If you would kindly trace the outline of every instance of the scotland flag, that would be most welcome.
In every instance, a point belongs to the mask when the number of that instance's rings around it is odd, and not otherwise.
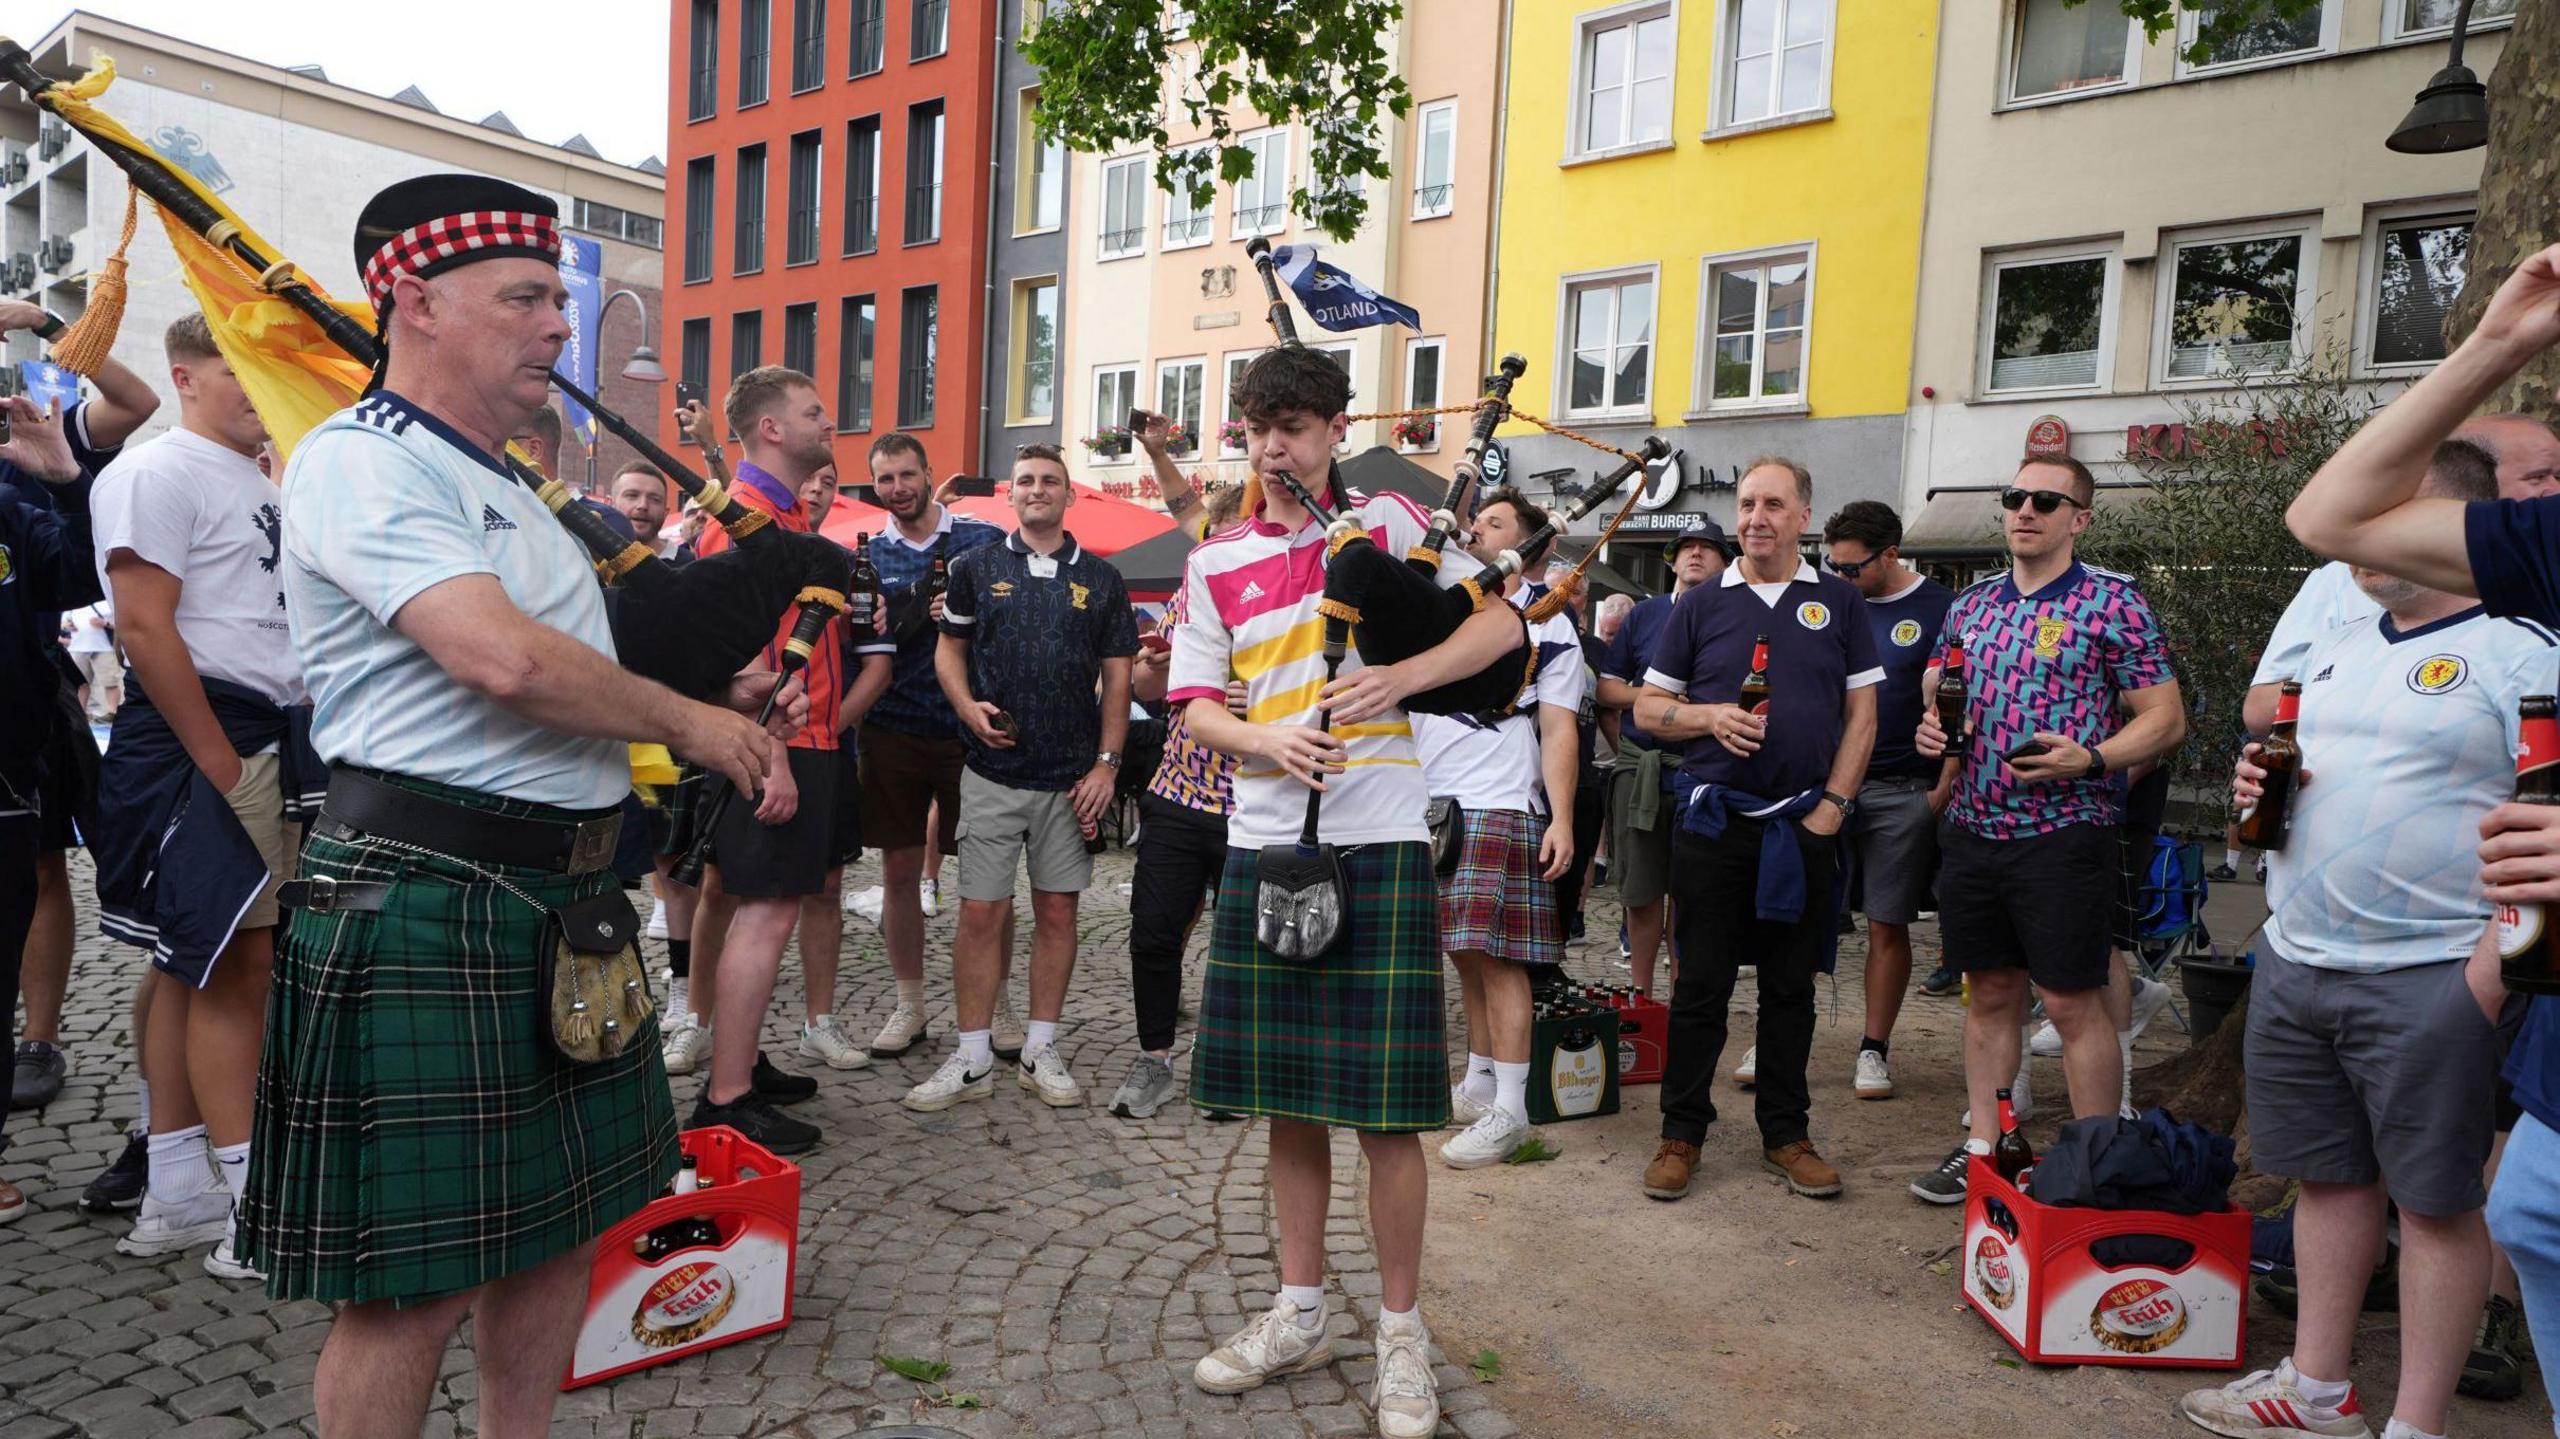
[[[1422,328],[1418,311],[1380,294],[1349,273],[1317,259],[1316,246],[1292,244],[1274,247],[1271,255],[1278,272],[1314,322],[1325,330],[1340,331],[1397,323],[1418,331]]]

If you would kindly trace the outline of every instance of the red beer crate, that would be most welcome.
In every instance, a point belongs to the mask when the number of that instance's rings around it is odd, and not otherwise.
[[[593,1265],[584,1320],[562,1389],[573,1389],[786,1327],[791,1316],[801,1182],[799,1168],[723,1126],[686,1131],[679,1137],[683,1152],[695,1159],[703,1188],[658,1199],[602,1235]],[[650,1236],[672,1224],[699,1217],[708,1219],[717,1238],[657,1254]]]
[[[1667,1054],[1668,1007],[1650,996],[1638,996],[1620,1001],[1620,1035],[1617,1046],[1618,1079],[1621,1086],[1660,1083],[1663,1077]]]
[[[2051,1207],[2038,1203],[2001,1178],[1986,1157],[1975,1156],[1969,1165],[1960,1282],[1964,1299],[2026,1358],[2039,1363],[2221,1368],[2239,1368],[2245,1344],[2251,1215],[2235,1206],[2216,1214],[2189,1216],[2149,1211]]]

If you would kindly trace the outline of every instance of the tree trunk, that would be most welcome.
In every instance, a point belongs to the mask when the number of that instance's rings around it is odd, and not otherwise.
[[[2219,1027],[2201,1043],[2137,1072],[2133,1080],[2138,1108],[2163,1107],[2182,1120],[2200,1123],[2216,1131],[2237,1136],[2244,1109],[2243,1044],[2250,995],[2245,991]]]
[[[2452,339],[2469,334],[2494,290],[2524,258],[2560,240],[2560,154],[2551,141],[2560,131],[2560,3],[2521,4],[2489,80],[2490,131],[2466,282],[2449,323]],[[2489,409],[2530,413],[2548,420],[2559,419],[2560,348],[2541,355],[2489,402]]]

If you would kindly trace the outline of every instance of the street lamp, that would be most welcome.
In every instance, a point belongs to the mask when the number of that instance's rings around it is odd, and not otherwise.
[[[644,340],[648,332],[645,302],[634,290],[623,288],[609,293],[598,312],[595,332],[600,344],[606,318],[615,301],[628,297],[639,313],[644,339],[634,350],[620,374],[626,380],[650,384],[663,384],[668,377],[656,351]],[[586,492],[593,497],[597,482],[597,460],[598,436],[591,435],[586,454]]]
[[[2447,63],[2418,94],[2414,106],[2385,142],[2390,151],[2411,154],[2443,154],[2484,147],[2487,143],[2489,116],[2485,86],[2462,61],[2474,0],[2459,0]]]

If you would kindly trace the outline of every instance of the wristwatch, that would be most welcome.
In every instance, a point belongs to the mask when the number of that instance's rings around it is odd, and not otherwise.
[[[2104,777],[2108,772],[2108,763],[2100,750],[2092,745],[2089,749],[2090,761],[2083,774],[2082,779],[2096,779]]]
[[[1825,790],[1820,798],[1834,805],[1839,809],[1844,818],[1854,816],[1857,807],[1853,800]]]
[[[34,332],[39,338],[50,341],[62,334],[68,327],[67,322],[49,310],[44,310],[44,320],[34,328]]]
[[[1099,763],[1106,765],[1116,770],[1122,767],[1123,757],[1119,751],[1101,751],[1097,757]]]

